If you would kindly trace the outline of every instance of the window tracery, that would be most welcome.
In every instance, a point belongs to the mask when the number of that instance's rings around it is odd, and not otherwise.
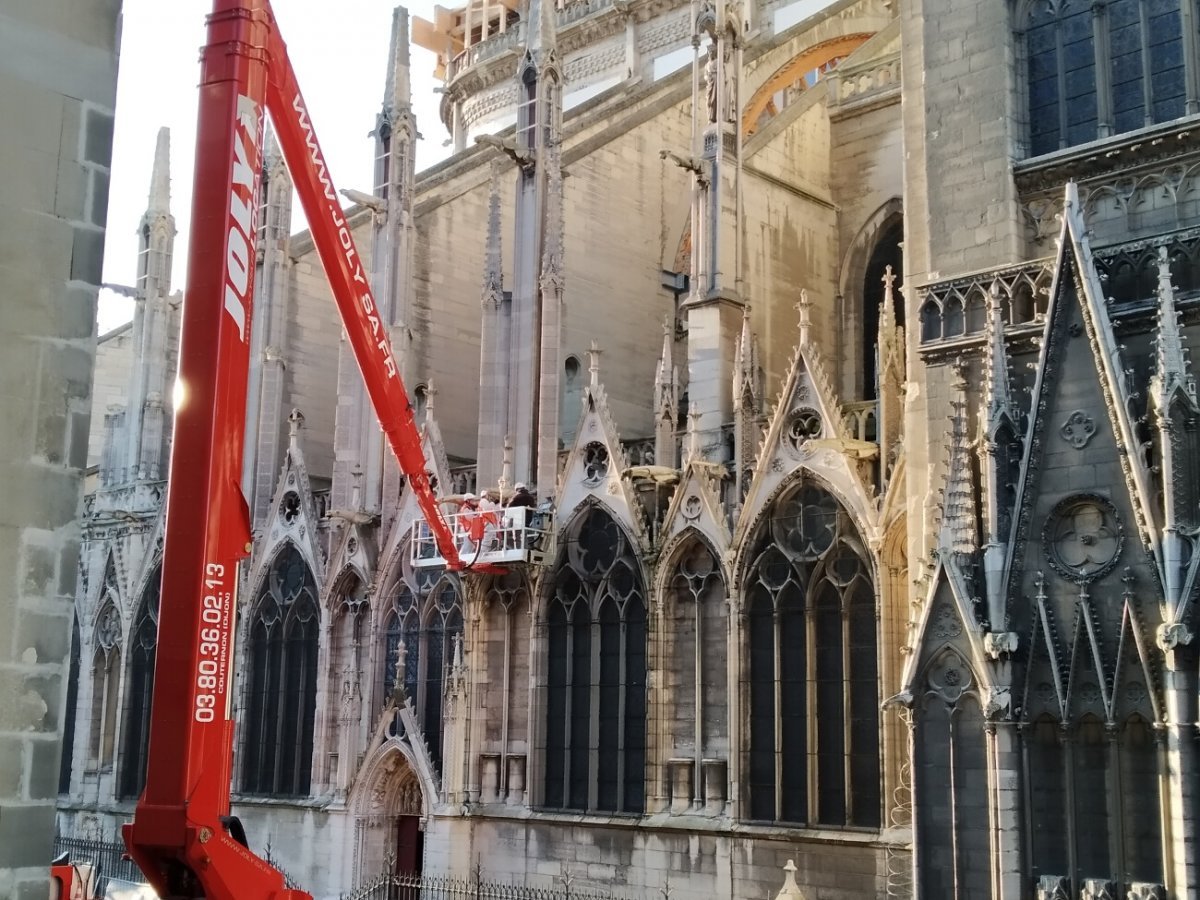
[[[881,817],[875,592],[868,555],[846,511],[828,491],[807,481],[776,501],[760,534],[744,585],[749,688],[748,816],[755,820],[825,825],[879,827]]]
[[[132,629],[129,650],[129,685],[126,694],[127,705],[123,739],[124,748],[119,796],[136,799],[145,783],[155,660],[162,570],[158,565],[147,582]]]
[[[382,702],[395,690],[398,668],[403,674],[404,693],[412,703],[430,753],[435,762],[440,762],[442,749],[442,711],[447,668],[453,663],[454,641],[462,639],[463,625],[461,589],[457,578],[448,574],[441,568],[412,568],[407,563],[409,556],[406,550],[401,576],[393,595],[384,630],[385,663],[382,676]]]
[[[669,641],[667,678],[672,687],[668,716],[674,755],[694,757],[694,800],[704,796],[700,768],[704,758],[724,758],[728,751],[727,649],[728,627],[725,584],[717,558],[709,547],[694,537],[680,553],[669,583],[667,597],[665,640]],[[726,786],[722,784],[718,786],[722,797]]]
[[[605,512],[595,507],[579,516],[567,536],[565,557],[556,571],[554,591],[547,608],[546,741],[544,800],[546,807],[590,811],[638,813],[644,809],[646,681],[646,613],[642,580],[634,549],[616,522]]]
[[[1200,65],[1185,58],[1181,0],[1109,0],[1105,3],[1093,3],[1088,0],[1039,0],[1029,7],[1021,27],[1025,53],[1029,151],[1035,156],[1181,117],[1187,107],[1187,67]]]
[[[297,549],[289,543],[279,551],[269,569],[266,580],[255,602],[248,627],[246,723],[242,757],[242,787],[245,792],[272,795],[303,796],[310,791],[317,671],[319,617],[316,586],[312,575]]]
[[[92,662],[92,706],[89,757],[91,767],[107,769],[112,766],[115,746],[121,665],[121,622],[113,595],[106,593],[94,630],[94,650]]]

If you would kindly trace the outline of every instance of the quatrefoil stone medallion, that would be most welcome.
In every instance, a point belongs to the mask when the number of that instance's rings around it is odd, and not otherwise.
[[[1096,432],[1096,426],[1094,421],[1084,410],[1076,410],[1070,414],[1060,429],[1060,436],[1076,449],[1084,448]]]

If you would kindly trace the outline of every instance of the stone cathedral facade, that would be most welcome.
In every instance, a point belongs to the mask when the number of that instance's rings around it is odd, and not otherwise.
[[[244,482],[256,539],[241,576],[234,801],[252,839],[317,896],[332,897],[391,867],[548,885],[563,880],[670,896],[752,898],[775,893],[787,858],[805,896],[1129,900],[1195,897],[1200,878],[1196,589],[1200,567],[1200,408],[1189,350],[1200,344],[1200,4],[1195,0],[835,0],[634,0],[474,1],[412,25],[413,38],[438,52],[451,158],[415,176],[406,12],[398,10],[375,139],[375,198],[351,212],[420,422],[429,467],[444,498],[533,486],[548,526],[535,555],[497,575],[448,571],[421,558],[419,512],[382,440],[307,234],[290,234],[291,183],[277,152],[266,157]],[[158,592],[173,360],[181,296],[168,284],[174,231],[165,137],[153,171],[133,325],[101,341],[95,484],[85,509],[60,830],[107,839],[129,815],[144,775]]]

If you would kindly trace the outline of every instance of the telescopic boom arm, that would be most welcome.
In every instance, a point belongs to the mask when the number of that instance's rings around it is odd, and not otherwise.
[[[240,489],[261,172],[264,111],[269,112],[368,391],[388,441],[416,495],[448,568],[464,568],[433,494],[414,417],[382,319],[314,131],[268,0],[214,0],[202,62],[196,164],[178,379],[182,391],[176,407],[169,473],[162,591],[146,786],[131,823],[123,831],[127,848],[160,897],[221,900],[308,900],[309,894],[286,887],[284,875],[249,850],[239,822],[229,816],[233,726],[231,715],[239,564],[251,550],[248,508]]]

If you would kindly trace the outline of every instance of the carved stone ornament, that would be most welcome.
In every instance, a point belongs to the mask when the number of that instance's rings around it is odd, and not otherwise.
[[[1117,900],[1117,890],[1115,882],[1105,879],[1094,878],[1092,879],[1084,879],[1080,900]]]
[[[992,660],[997,660],[1015,653],[1018,647],[1018,635],[1014,632],[989,632],[984,635],[984,650]]]
[[[1165,652],[1172,650],[1182,645],[1189,645],[1195,636],[1187,624],[1180,622],[1161,624],[1157,630],[1156,638],[1159,648]]]
[[[962,635],[962,628],[960,620],[950,605],[942,603],[932,613],[933,620],[931,626],[933,637],[944,640]]]
[[[1041,875],[1038,881],[1036,895],[1037,900],[1071,900],[1068,885],[1068,880],[1065,876],[1057,875]]]
[[[584,483],[591,486],[599,484],[608,473],[609,465],[609,454],[606,446],[599,442],[589,442],[584,449]]]
[[[983,710],[985,718],[989,720],[1006,719],[1011,716],[1012,708],[1011,690],[1007,686],[988,689],[986,702]]]
[[[120,637],[120,623],[115,607],[109,604],[101,615],[96,627],[96,643],[106,651],[115,646]]]
[[[694,494],[690,494],[685,498],[682,508],[682,513],[685,519],[692,521],[696,520],[700,515],[702,508],[702,502],[698,495]]]
[[[299,518],[301,509],[301,502],[298,493],[293,491],[289,491],[284,494],[281,505],[280,511],[280,515],[284,522],[289,526],[295,524]]]
[[[1129,885],[1127,896],[1127,900],[1166,900],[1167,896],[1165,886],[1161,884],[1141,882],[1134,882]]]
[[[784,437],[784,443],[787,449],[795,456],[799,457],[801,447],[809,440],[820,437],[822,432],[822,424],[819,412],[806,406],[792,412],[788,419]]]
[[[1124,534],[1116,510],[1108,499],[1096,494],[1077,494],[1065,498],[1056,505],[1047,518],[1042,534],[1043,549],[1050,566],[1062,576],[1075,583],[1087,584],[1110,571],[1117,563],[1123,546]]]
[[[1068,417],[1059,430],[1061,437],[1076,449],[1083,449],[1096,432],[1096,425],[1092,417],[1082,410],[1075,410]]]
[[[963,693],[971,687],[973,682],[972,675],[958,656],[952,653],[947,653],[934,663],[929,672],[927,677],[930,688],[938,693],[949,703],[955,703]]]

